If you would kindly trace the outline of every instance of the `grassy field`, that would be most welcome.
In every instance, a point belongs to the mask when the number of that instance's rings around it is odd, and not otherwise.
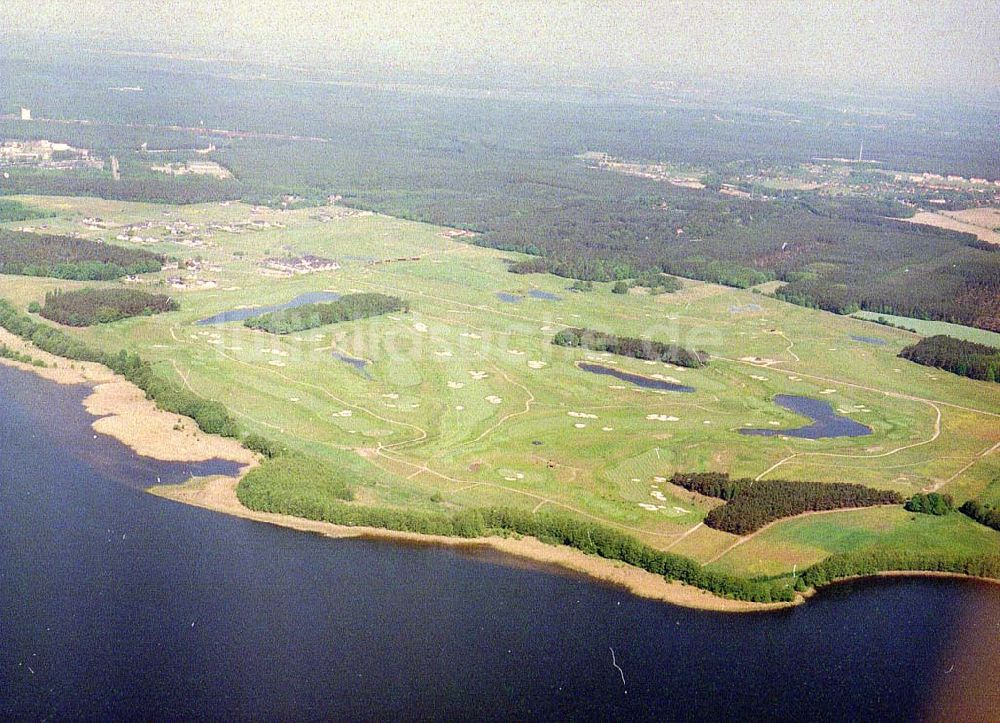
[[[915,519],[897,507],[819,515],[780,522],[730,550],[737,538],[699,525],[712,503],[664,482],[674,471],[725,471],[741,476],[856,482],[909,494],[926,488],[952,493],[959,503],[970,496],[999,497],[1000,454],[989,452],[1000,443],[1000,385],[972,381],[897,359],[896,353],[915,338],[907,332],[788,304],[746,291],[686,280],[682,291],[659,296],[610,294],[611,284],[598,284],[592,293],[570,293],[568,280],[547,275],[519,276],[506,272],[505,253],[462,243],[443,228],[336,208],[280,211],[233,203],[176,207],[81,199],[31,197],[25,201],[58,214],[43,221],[48,230],[119,243],[120,224],[152,223],[139,232],[142,247],[177,258],[199,260],[201,271],[167,270],[140,278],[137,288],[175,296],[181,310],[70,332],[106,349],[131,348],[197,394],[222,401],[243,425],[359,478],[356,501],[434,511],[493,504],[568,512],[633,533],[647,542],[731,572],[769,575],[785,573],[834,552],[875,544],[1000,551],[1000,535],[956,515]],[[340,293],[377,292],[402,297],[410,311],[276,337],[239,324],[197,325],[197,320],[237,307],[285,303],[300,294],[326,290]],[[695,370],[553,346],[551,336],[565,326],[583,326],[628,336],[644,336],[709,352],[714,358],[706,368]],[[873,430],[872,436],[819,440],[739,435],[740,427],[793,428],[807,422],[771,402],[776,393],[820,398]],[[693,386],[694,394],[645,390],[575,367],[584,359]],[[281,278],[261,274],[262,258],[310,254],[338,260],[339,270]],[[24,308],[52,289],[94,285],[50,279],[4,276],[2,295]],[[369,363],[362,371],[334,357],[335,351]],[[183,289],[169,286],[165,279],[196,275]],[[188,231],[173,236],[162,224],[189,223]],[[176,242],[194,232],[204,243],[195,247]],[[855,341],[851,335],[879,337],[884,346]],[[112,228],[83,222],[97,216]]]
[[[852,315],[856,318],[873,321],[884,319],[891,324],[923,336],[942,335],[988,345],[1000,348],[1000,333],[952,323],[919,319],[864,311],[859,311]]]

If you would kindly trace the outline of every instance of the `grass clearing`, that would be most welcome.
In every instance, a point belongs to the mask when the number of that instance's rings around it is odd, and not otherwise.
[[[496,505],[573,514],[634,535],[646,543],[706,562],[737,539],[697,525],[714,503],[658,482],[677,471],[728,471],[732,475],[859,483],[909,494],[934,485],[960,500],[996,489],[997,454],[978,457],[1000,441],[1000,389],[906,362],[894,355],[914,337],[906,332],[786,304],[763,295],[687,280],[675,295],[611,294],[611,284],[597,283],[592,293],[571,293],[569,280],[549,275],[515,276],[506,272],[508,254],[447,238],[441,228],[368,213],[321,221],[322,209],[279,211],[232,203],[177,207],[71,198],[30,197],[23,202],[53,212],[47,229],[116,243],[116,229],[87,228],[82,219],[97,216],[114,225],[180,220],[203,229],[204,244],[192,249],[154,227],[141,248],[183,260],[200,259],[184,289],[170,289],[174,269],[140,276],[135,288],[174,295],[181,307],[177,311],[68,331],[104,349],[132,349],[196,393],[222,402],[245,427],[357,479],[355,503],[435,512]],[[862,524],[845,513],[827,516],[813,533],[785,534],[783,522],[712,563],[731,572],[777,574],[834,551],[872,544],[872,535],[891,545],[983,545],[1000,538],[955,522],[902,525],[895,510],[879,508]],[[303,293],[385,293],[407,301],[410,311],[274,336],[235,323],[198,326],[195,321],[236,307],[281,304]],[[698,370],[552,345],[551,336],[568,325],[705,350],[713,359]],[[739,435],[742,427],[796,428],[804,419],[772,403],[778,393],[821,398],[874,430],[869,437],[813,440]],[[286,253],[334,259],[341,265],[335,270],[276,278],[261,274],[260,261]],[[23,308],[56,287],[66,290],[99,284],[5,276],[2,295]],[[656,391],[578,369],[580,361],[592,361],[643,377],[671,379],[694,388],[694,393]],[[368,362],[364,374],[333,356],[333,350]],[[857,343],[850,336],[876,334],[885,346]],[[516,305],[496,298],[500,291],[522,297]]]

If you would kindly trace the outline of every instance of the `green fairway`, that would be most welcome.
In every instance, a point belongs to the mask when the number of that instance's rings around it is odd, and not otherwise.
[[[178,311],[68,331],[102,348],[133,350],[197,394],[221,401],[243,426],[341,470],[357,488],[354,502],[442,512],[491,505],[566,512],[634,534],[645,542],[708,562],[737,538],[702,527],[689,535],[714,503],[665,483],[675,471],[724,471],[739,476],[854,482],[910,494],[928,487],[953,494],[958,503],[984,491],[996,498],[997,456],[989,451],[1000,442],[1000,385],[976,382],[896,358],[914,336],[907,332],[792,305],[748,291],[688,280],[672,295],[611,294],[611,284],[596,284],[593,293],[572,293],[569,280],[549,275],[510,275],[505,260],[524,257],[466,244],[443,228],[336,207],[281,211],[236,203],[166,206],[86,199],[29,197],[24,202],[56,213],[44,230],[148,249],[192,264],[139,277],[128,285],[178,300]],[[877,543],[953,550],[1000,549],[1000,534],[956,516],[914,520],[897,507],[788,520],[720,557],[713,565],[735,573],[780,574],[829,554]],[[410,304],[404,311],[277,336],[247,328],[240,322],[198,326],[204,317],[243,307],[283,304],[304,293],[387,293]],[[551,344],[554,333],[570,325],[704,350],[713,357],[705,368],[689,369]],[[741,436],[739,428],[792,429],[809,421],[773,403],[776,394],[802,395],[829,402],[837,412],[873,429],[868,437],[817,439]],[[3,295],[23,308],[49,290],[115,285],[3,276]],[[694,387],[694,393],[656,391],[581,370],[575,363],[590,360],[638,375]],[[267,258],[309,256],[332,259],[339,269],[281,276],[261,263]],[[851,336],[879,336],[886,345],[860,343]]]

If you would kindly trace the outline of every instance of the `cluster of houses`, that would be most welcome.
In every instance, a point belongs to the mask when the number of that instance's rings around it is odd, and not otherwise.
[[[309,254],[299,256],[272,257],[263,259],[260,264],[260,271],[263,275],[288,277],[288,276],[330,271],[340,269],[340,264],[333,260]]]

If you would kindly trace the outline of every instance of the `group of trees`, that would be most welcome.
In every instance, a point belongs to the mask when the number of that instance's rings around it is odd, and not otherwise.
[[[986,345],[941,335],[924,338],[900,351],[899,357],[924,365],[939,368],[956,374],[974,379],[995,382],[1000,381],[1000,349]]]
[[[934,492],[929,493],[917,493],[907,500],[904,506],[906,510],[913,512],[942,516],[952,512],[954,508],[954,502],[951,495]]]
[[[118,246],[60,236],[11,231],[0,229],[0,273],[33,276],[42,276],[78,280],[110,280],[127,275],[159,271],[163,266],[164,257],[143,250],[122,248]]]
[[[852,483],[831,483],[777,480],[730,479],[727,473],[677,473],[670,479],[671,483],[697,493],[726,500],[726,504],[712,509],[704,519],[707,526],[737,535],[746,535],[778,519],[808,512],[903,503],[903,497],[894,491],[879,490]]]
[[[54,215],[50,212],[34,208],[17,200],[0,198],[0,222],[16,222],[48,217]]]
[[[555,345],[570,347],[580,347],[595,351],[611,353],[644,360],[657,360],[684,367],[698,368],[707,364],[709,355],[700,351],[692,351],[674,344],[670,344],[644,339],[617,336],[585,328],[567,328],[557,333],[552,340]]]
[[[1000,509],[986,505],[976,500],[967,500],[959,509],[959,511],[974,520],[995,530],[1000,531]]]
[[[392,312],[409,310],[407,303],[397,297],[376,293],[360,293],[345,296],[335,301],[309,304],[273,312],[244,320],[245,326],[275,334],[286,334],[330,324],[366,318]]]
[[[177,310],[180,306],[172,297],[159,294],[151,294],[135,289],[116,288],[106,289],[87,288],[74,291],[64,292],[59,290],[47,292],[45,296],[45,302],[39,311],[42,316],[53,321],[72,326],[88,326],[100,323],[107,323],[134,316],[147,315]]]

